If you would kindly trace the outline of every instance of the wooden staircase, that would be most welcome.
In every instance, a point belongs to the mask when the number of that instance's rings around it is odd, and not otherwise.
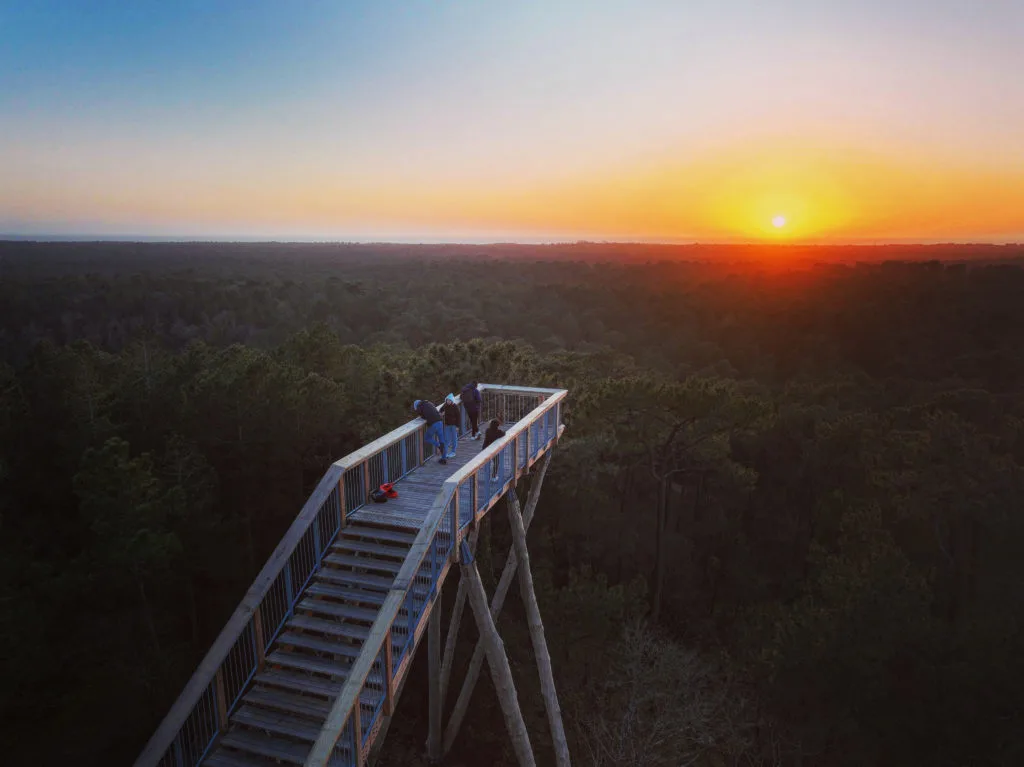
[[[316,739],[379,610],[415,538],[416,531],[356,522],[342,529],[338,540],[330,549],[275,642],[267,650],[264,666],[257,672],[230,720],[230,726],[202,763],[211,767],[238,767],[258,765],[303,764]],[[368,720],[373,713],[374,699],[360,701]]]

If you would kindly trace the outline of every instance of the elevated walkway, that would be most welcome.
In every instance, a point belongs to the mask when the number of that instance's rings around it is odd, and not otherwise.
[[[482,451],[480,442],[467,439],[465,413],[456,457],[442,466],[424,441],[425,424],[418,418],[331,465],[135,765],[238,767],[245,765],[306,764],[361,765],[386,731],[411,662],[450,567],[460,559],[460,545],[468,530],[555,444],[560,434],[564,390],[482,385],[481,425],[500,414],[507,436]],[[369,492],[384,482],[393,482],[400,496],[383,504],[367,503]]]

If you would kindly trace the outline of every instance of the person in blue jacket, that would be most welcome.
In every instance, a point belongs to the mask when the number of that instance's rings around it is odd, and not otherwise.
[[[470,420],[471,432],[471,439],[480,440],[479,423],[482,397],[478,387],[478,383],[474,381],[462,387],[461,394],[461,400],[467,416]]]
[[[432,443],[436,446],[437,452],[440,456],[439,463],[446,464],[444,438],[441,415],[433,404],[424,400],[415,400],[412,408],[426,423],[425,437],[428,443]]]

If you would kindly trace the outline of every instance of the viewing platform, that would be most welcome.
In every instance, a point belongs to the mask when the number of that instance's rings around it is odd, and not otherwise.
[[[482,450],[482,442],[468,439],[468,418],[458,397],[462,420],[457,455],[442,465],[425,439],[425,423],[419,417],[331,465],[135,764],[168,767],[267,765],[365,765],[380,748],[422,635],[430,633],[430,756],[438,759],[441,751],[440,717],[462,609],[468,597],[483,635],[495,629],[482,596],[463,584],[467,572],[479,582],[472,556],[476,524],[505,496],[521,525],[517,545],[525,556],[525,535],[547,463],[541,469],[525,513],[520,514],[514,484],[550,453],[561,435],[565,390],[481,384],[480,433],[491,419],[500,416],[507,435]],[[463,575],[445,650],[445,672],[440,665],[438,596],[453,565],[462,565]],[[501,700],[517,752],[523,754],[525,730],[506,697]],[[399,496],[381,504],[369,500],[372,490],[391,482]],[[490,644],[485,649],[493,670],[505,655]],[[502,579],[506,590],[517,565],[512,551]],[[472,667],[464,689],[474,685]]]

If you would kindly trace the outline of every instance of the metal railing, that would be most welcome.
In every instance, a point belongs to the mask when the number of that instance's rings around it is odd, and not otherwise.
[[[407,670],[417,643],[424,630],[436,596],[452,563],[458,559],[459,544],[472,520],[481,518],[500,498],[514,480],[527,472],[559,436],[565,390],[482,385],[484,411],[490,415],[516,416],[506,434],[446,480],[382,606],[356,660],[308,758],[306,766],[340,765],[344,767],[361,767],[383,721],[383,714],[394,710],[396,691]]]
[[[386,482],[395,482],[425,462],[428,451],[424,420],[417,418],[331,465],[315,489],[135,763],[136,767],[193,767],[203,760],[218,736],[228,728],[228,720],[261,664],[267,651],[291,615],[302,594],[349,515],[366,503],[371,490]]]

